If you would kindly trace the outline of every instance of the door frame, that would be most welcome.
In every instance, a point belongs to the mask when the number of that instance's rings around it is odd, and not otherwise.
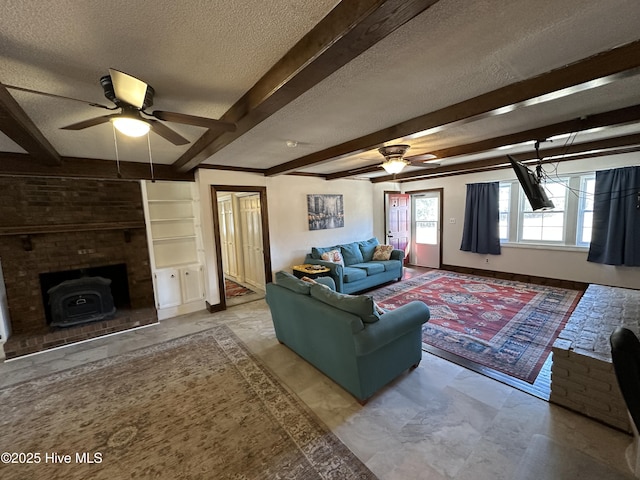
[[[440,269],[443,264],[443,239],[444,221],[443,217],[444,189],[441,187],[438,188],[424,189],[403,192],[412,196],[425,193],[437,192],[439,195],[439,213],[440,223],[439,240],[438,238],[439,246],[439,263],[438,268]],[[414,213],[412,210],[411,233],[411,237],[412,245],[415,239],[414,222],[413,217]]]
[[[217,275],[218,279],[218,285],[220,296],[220,303],[216,305],[207,304],[207,308],[211,312],[226,310],[226,300],[222,259],[220,229],[220,222],[217,205],[217,194],[220,192],[255,192],[259,193],[260,199],[261,219],[265,283],[272,282],[272,271],[270,249],[269,229],[267,205],[267,196],[266,187],[257,186],[215,185],[210,186],[211,194],[213,225],[213,235],[215,247]]]

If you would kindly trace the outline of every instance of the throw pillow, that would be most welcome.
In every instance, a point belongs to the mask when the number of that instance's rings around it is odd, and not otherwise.
[[[340,250],[335,249],[337,250],[333,250],[326,252],[324,252],[321,256],[322,260],[328,261],[334,263],[340,264],[341,266],[345,266],[344,261]]]
[[[383,261],[385,260],[389,260],[394,247],[390,245],[377,245],[374,252],[373,256],[373,260]]]
[[[368,323],[372,323],[377,322],[380,318],[374,307],[374,303],[371,296],[363,295],[357,295],[357,296],[339,293],[327,288],[324,288],[319,285],[311,285],[311,296],[322,302],[344,311],[354,314],[360,317],[363,322]]]
[[[297,278],[293,275],[283,271],[279,271],[275,273],[276,280],[276,284],[295,292],[302,294],[309,295],[310,291],[310,284],[303,281]]]
[[[335,250],[341,248],[338,246],[333,246],[331,247],[313,247],[312,250],[311,254],[312,258],[316,259],[320,259],[322,258],[322,254],[331,250]]]

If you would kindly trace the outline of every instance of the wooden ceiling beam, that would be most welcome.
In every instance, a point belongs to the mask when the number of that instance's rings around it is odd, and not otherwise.
[[[640,104],[632,106],[582,117],[550,125],[506,135],[458,146],[431,151],[427,153],[441,159],[484,152],[500,147],[536,140],[543,140],[558,135],[579,132],[595,128],[617,126],[640,121]],[[381,161],[377,164],[330,174],[326,175],[327,180],[331,180],[380,171]],[[404,157],[409,161],[422,157],[424,153],[412,156]],[[432,167],[427,170],[432,171]]]
[[[150,167],[148,163],[130,162],[120,162],[120,176],[118,176],[117,165],[115,161],[111,160],[70,157],[62,157],[59,165],[49,165],[39,162],[35,162],[31,155],[22,153],[0,153],[0,176],[60,177],[65,178],[79,178],[108,179],[128,181],[135,180],[152,180]],[[194,172],[179,173],[169,165],[153,164],[154,180],[171,180],[194,181]]]
[[[635,146],[614,148],[603,150],[589,150],[582,153],[573,154],[570,158],[556,159],[546,159],[541,161],[540,164],[558,163],[571,160],[579,160],[620,154],[640,152],[640,145]],[[469,171],[462,171],[462,170],[440,175],[439,178],[463,175],[512,168],[510,164],[502,164],[495,166],[479,167]],[[402,181],[401,183],[405,183],[423,180],[425,180],[417,178]]]
[[[44,136],[22,108],[11,95],[3,84],[0,84],[0,130],[17,144],[30,154],[32,160],[36,160],[47,165],[59,165],[61,162],[61,158],[55,149]]]
[[[207,130],[173,165],[181,172],[195,168],[205,160],[291,102],[413,18],[437,2],[437,0],[346,0],[341,2],[283,57],[244,95],[220,118],[225,121],[235,123],[238,127],[233,133],[212,129]]]
[[[575,160],[577,154],[592,152],[598,155],[611,155],[613,150],[619,150],[626,147],[640,146],[640,134],[630,134],[630,135],[575,144],[550,148],[540,148],[540,155],[543,159],[543,163],[552,163]],[[458,174],[465,174],[501,168],[511,168],[508,162],[507,153],[491,158],[427,169],[399,174],[392,176],[377,177],[371,180],[372,183],[379,183],[387,181],[396,181],[403,182],[423,180],[433,177],[440,177]],[[536,153],[533,149],[529,152],[511,154],[516,160],[524,162],[537,160]]]
[[[378,148],[388,141],[404,137],[421,136],[433,131],[482,119],[491,116],[506,113],[513,110],[599,86],[638,73],[640,69],[640,40],[593,56],[563,67],[492,91],[458,103],[397,124],[378,131],[267,169],[267,175],[276,175],[335,160],[348,156]]]

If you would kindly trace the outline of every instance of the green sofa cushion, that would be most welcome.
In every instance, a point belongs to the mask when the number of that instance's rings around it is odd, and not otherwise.
[[[367,275],[374,275],[385,271],[385,267],[383,264],[374,262],[368,262],[366,263],[359,263],[351,265],[351,267],[356,268],[362,269],[366,271]]]
[[[311,285],[310,293],[312,297],[327,304],[339,309],[359,316],[364,323],[372,323],[377,322],[380,318],[374,307],[374,302],[371,296],[361,295],[356,296],[339,293],[329,289],[321,285]]]
[[[359,248],[361,251],[363,259],[362,262],[368,262],[372,260],[374,251],[375,251],[375,247],[379,244],[378,239],[374,237],[369,240],[358,242]]]
[[[341,249],[344,260],[346,266],[363,262],[363,257],[359,247],[358,243],[354,242],[349,244],[341,245]]]
[[[293,275],[283,271],[278,271],[275,275],[277,284],[294,292],[306,295],[310,295],[310,286],[312,285],[297,278]]]
[[[355,282],[367,278],[367,272],[359,268],[349,267],[344,267],[343,273],[343,279],[345,283]]]

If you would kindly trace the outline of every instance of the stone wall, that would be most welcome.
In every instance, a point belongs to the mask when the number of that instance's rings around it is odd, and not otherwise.
[[[599,285],[589,285],[563,331],[555,342],[552,350],[553,357],[550,401],[566,407],[620,429],[631,432],[625,403],[618,386],[611,358],[609,338],[616,326],[625,326],[638,334],[640,319],[640,291]]]

